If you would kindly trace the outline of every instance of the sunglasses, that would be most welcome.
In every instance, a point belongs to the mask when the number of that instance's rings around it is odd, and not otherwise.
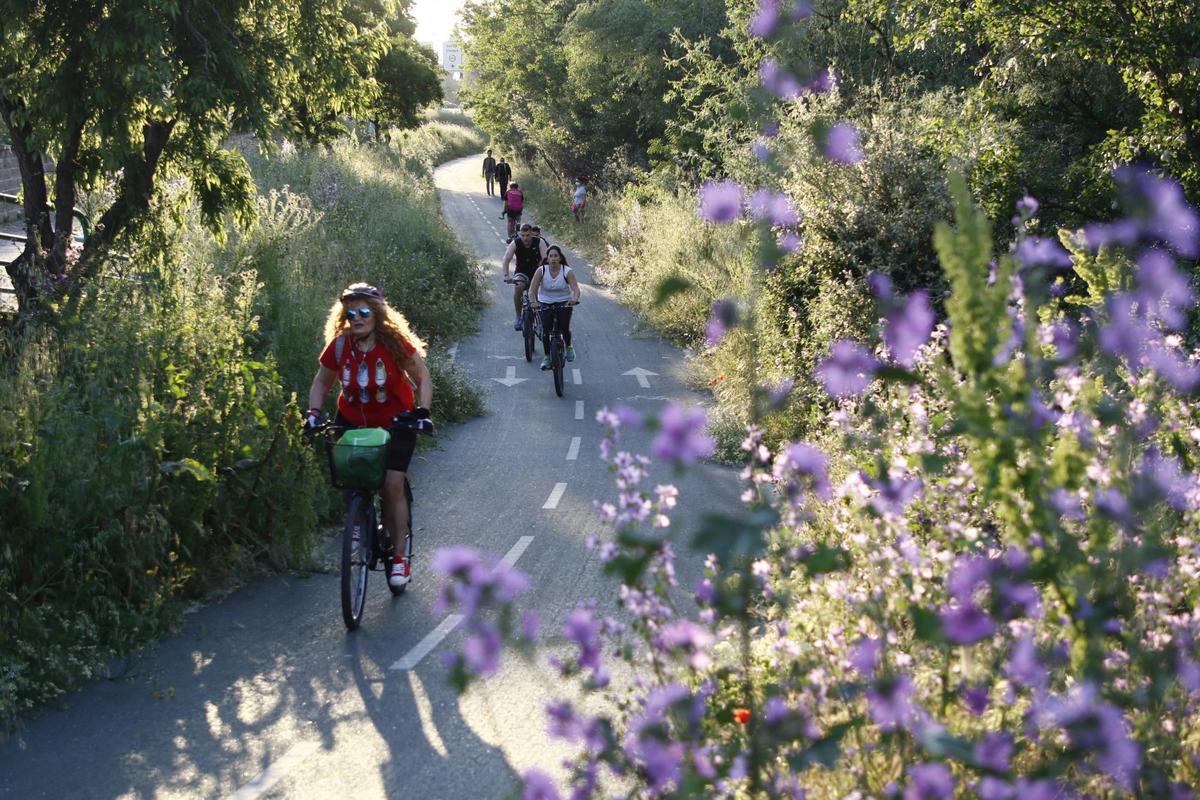
[[[367,307],[366,308],[356,309],[347,309],[345,312],[346,319],[353,320],[357,318],[366,319],[370,318],[372,314],[371,308]]]

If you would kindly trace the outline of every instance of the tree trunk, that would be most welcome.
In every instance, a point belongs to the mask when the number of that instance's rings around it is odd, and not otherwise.
[[[15,121],[17,113],[25,110],[23,101],[4,96],[0,100],[0,107],[21,175],[25,227],[27,240],[23,254],[6,267],[17,295],[19,309],[23,315],[33,312],[39,295],[39,280],[46,250],[52,243],[53,239],[50,217],[47,211],[48,200],[44,164],[40,152],[35,152],[31,144],[32,126],[28,121],[19,124]]]
[[[149,210],[154,190],[154,176],[163,152],[175,125],[175,120],[153,120],[143,126],[143,159],[125,164],[115,201],[96,224],[73,273],[76,297],[83,283],[94,277],[106,252],[120,234],[134,221]]]
[[[55,177],[55,218],[53,247],[49,255],[49,269],[52,275],[66,274],[67,250],[72,240],[74,220],[74,208],[77,197],[76,180],[78,153],[81,145],[84,123],[83,119],[72,119],[70,130],[57,166]]]

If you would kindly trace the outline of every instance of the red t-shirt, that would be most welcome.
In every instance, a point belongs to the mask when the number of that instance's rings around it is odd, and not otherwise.
[[[379,341],[366,353],[361,352],[351,339],[347,337],[343,350],[341,364],[337,361],[336,339],[329,344],[319,358],[320,364],[336,372],[341,385],[341,391],[338,398],[338,411],[353,424],[369,427],[388,427],[393,417],[414,408],[414,397],[412,385],[407,375],[398,365],[389,350]],[[416,352],[414,347],[402,340],[401,345],[409,356]]]

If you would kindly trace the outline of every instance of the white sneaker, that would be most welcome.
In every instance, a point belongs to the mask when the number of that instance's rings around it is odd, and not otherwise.
[[[406,585],[411,579],[411,568],[408,558],[396,554],[393,559],[393,564],[388,576],[389,585],[397,588]]]

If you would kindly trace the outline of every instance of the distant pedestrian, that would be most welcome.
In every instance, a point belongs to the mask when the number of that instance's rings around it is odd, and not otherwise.
[[[584,216],[584,211],[587,203],[586,196],[586,186],[584,181],[581,177],[576,182],[572,200],[572,209],[576,222],[581,222]]]
[[[495,195],[495,182],[496,168],[497,164],[495,159],[492,155],[492,149],[487,149],[482,168],[482,177],[484,177],[486,182],[486,191],[489,196]]]
[[[512,179],[512,173],[511,166],[505,162],[505,158],[501,157],[495,167],[495,177],[496,181],[499,185],[499,194],[501,198],[505,197],[509,184]]]

